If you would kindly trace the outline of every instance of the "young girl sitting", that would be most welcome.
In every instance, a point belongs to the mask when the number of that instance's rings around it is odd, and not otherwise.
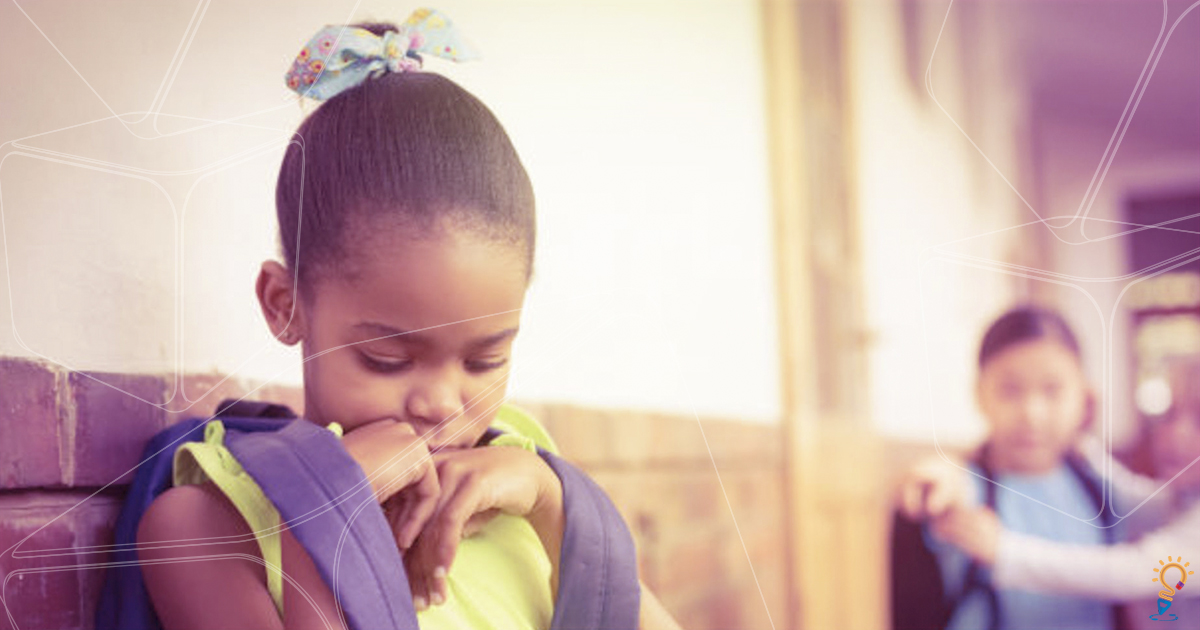
[[[357,524],[382,509],[393,537],[389,556],[401,561],[411,592],[384,594],[411,602],[422,628],[548,628],[556,618],[561,578],[579,550],[594,541],[564,538],[572,507],[560,469],[542,454],[554,446],[534,420],[504,403],[511,356],[534,257],[535,221],[531,183],[500,123],[478,99],[444,77],[420,70],[420,52],[462,59],[470,53],[442,14],[422,9],[400,27],[380,23],[325,28],[301,52],[287,80],[292,90],[326,101],[304,121],[284,157],[275,194],[284,261],[265,261],[255,287],[271,333],[287,344],[303,344],[305,417],[288,425],[327,427],[331,433],[306,433],[304,446],[338,440],[351,470],[309,466],[328,479],[369,479],[368,505],[353,506],[340,539],[334,531],[316,545],[299,536],[305,521],[266,501],[248,455],[265,451],[225,444],[219,419],[206,428],[206,440],[175,452],[174,487],[158,495],[139,521],[137,536],[142,574],[157,616],[165,628],[320,628],[354,626],[341,608],[344,599],[376,587],[366,576],[318,570],[316,558],[359,542]],[[642,586],[639,627],[675,627],[672,620]]]
[[[1110,544],[1112,534],[1099,476],[1074,453],[1076,444],[1092,414],[1094,401],[1081,366],[1078,342],[1065,321],[1054,312],[1035,308],[1017,308],[998,318],[985,333],[978,355],[977,401],[991,429],[987,440],[971,462],[970,502],[990,507],[1008,529],[1048,539],[1090,545]],[[898,518],[893,533],[893,625],[897,629],[1114,628],[1118,620],[1113,609],[1082,598],[1032,593],[1015,586],[1000,587],[993,583],[988,569],[957,548],[934,537],[929,527]]]

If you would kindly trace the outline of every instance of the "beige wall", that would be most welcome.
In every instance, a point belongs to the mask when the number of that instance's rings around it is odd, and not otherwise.
[[[966,251],[983,261],[1009,261],[1023,244],[1003,229],[1034,219],[1008,184],[1028,195],[1017,165],[1023,124],[1023,94],[1019,79],[1005,63],[1003,35],[985,14],[973,23],[960,12],[946,16],[945,6],[916,2],[922,10],[908,41],[899,3],[851,2],[849,6],[848,40],[855,124],[856,175],[869,332],[871,419],[880,432],[891,437],[962,444],[978,439],[985,429],[971,398],[974,375],[973,354],[986,322],[1017,297],[1011,276],[943,256],[938,247],[954,252]],[[905,46],[915,46],[916,75],[905,65]],[[931,68],[932,94],[922,82],[927,64]],[[991,5],[979,5],[973,9],[986,13]]]
[[[484,62],[459,66],[435,60],[428,62],[479,95],[504,121],[532,175],[539,202],[540,244],[511,393],[525,399],[730,416],[770,423],[780,416],[758,3],[747,0],[624,2],[470,1],[439,4],[484,52]],[[10,287],[0,292],[0,354],[42,357],[76,368],[122,371],[212,371],[291,384],[300,382],[298,354],[270,340],[251,292],[257,266],[274,253],[273,187],[283,144],[304,113],[280,78],[297,49],[320,25],[366,19],[403,19],[393,2],[208,3],[196,7],[120,3],[0,7],[0,55],[24,61],[0,69],[0,141],[23,140],[5,145],[0,175]],[[227,121],[199,129],[195,119]],[[115,113],[161,110],[157,117]]]

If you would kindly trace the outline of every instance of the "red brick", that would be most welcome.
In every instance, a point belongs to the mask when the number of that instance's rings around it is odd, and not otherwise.
[[[684,521],[693,523],[726,522],[730,521],[728,504],[721,490],[717,473],[710,463],[693,471],[685,469],[672,475],[667,481],[671,485],[663,490],[669,494],[662,495],[678,497]]]
[[[70,484],[76,486],[101,486],[111,483],[128,484],[132,479],[132,470],[138,464],[146,442],[165,426],[166,412],[162,406],[165,402],[166,384],[161,377],[123,374],[77,372],[70,375],[73,410],[64,410],[64,428],[74,427],[74,434],[64,435],[64,448],[68,447],[74,458]]]
[[[50,368],[40,363],[16,358],[0,358],[0,488],[22,488],[61,484],[59,433],[56,398],[56,375]]]
[[[172,393],[174,386],[168,387],[167,420],[168,425],[189,418],[206,418],[212,415],[220,403],[227,399],[240,399],[278,403],[289,407],[299,415],[303,416],[304,406],[304,394],[302,386],[271,383],[262,386],[236,377],[226,377],[218,373],[204,374],[187,374],[182,377],[179,390]]]
[[[688,463],[695,465],[701,463],[711,465],[709,450],[711,444],[705,444],[709,425],[718,421],[701,419],[699,423],[694,415],[684,415],[646,414],[645,419],[649,432],[645,439],[652,445],[650,462],[660,465],[673,464],[678,465]]]
[[[752,423],[716,420],[703,422],[706,437],[718,466],[729,466],[749,463],[759,466],[779,466],[783,460],[783,435],[781,426],[776,424],[767,425]]]
[[[83,493],[53,493],[28,492],[0,496],[0,584],[4,584],[3,601],[8,610],[0,616],[0,630],[15,628],[22,630],[39,628],[90,629],[104,573],[103,563],[111,561],[111,555],[103,550],[112,544],[112,528],[119,510],[119,499],[104,496],[90,497]],[[9,614],[15,621],[14,627],[9,619]]]
[[[565,458],[585,469],[612,464],[613,459],[614,437],[611,427],[611,417],[608,411],[587,409],[566,405],[547,405],[548,420],[553,424],[554,431],[552,435]]]
[[[729,574],[728,555],[722,547],[729,542],[711,528],[699,528],[686,531],[664,532],[661,551],[662,557],[669,559],[663,566],[659,577],[659,584],[662,590],[670,592],[679,591],[693,591],[698,587],[705,587],[724,581]]]

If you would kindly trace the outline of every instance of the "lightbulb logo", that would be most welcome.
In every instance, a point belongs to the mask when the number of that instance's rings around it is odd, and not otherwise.
[[[1186,569],[1191,563],[1183,563],[1182,557],[1174,558],[1168,556],[1167,562],[1159,561],[1160,566],[1153,569],[1157,576],[1152,581],[1161,583],[1164,588],[1159,591],[1158,608],[1158,614],[1150,616],[1150,619],[1157,621],[1162,620],[1177,620],[1178,618],[1176,614],[1165,615],[1167,609],[1169,609],[1178,590],[1183,589],[1189,575],[1195,573]],[[1180,576],[1174,587],[1170,586],[1167,574],[1170,569],[1178,569]]]

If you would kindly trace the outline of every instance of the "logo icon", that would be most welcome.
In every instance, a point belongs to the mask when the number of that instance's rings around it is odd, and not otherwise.
[[[1182,557],[1175,558],[1168,556],[1168,562],[1159,561],[1160,566],[1153,569],[1157,576],[1151,580],[1160,583],[1165,587],[1159,591],[1158,608],[1158,614],[1149,616],[1151,620],[1177,620],[1178,618],[1176,614],[1164,615],[1172,604],[1176,592],[1184,587],[1189,575],[1195,572],[1186,570],[1190,563],[1183,563]],[[1180,576],[1173,589],[1169,584],[1166,574],[1169,569],[1178,569]]]

